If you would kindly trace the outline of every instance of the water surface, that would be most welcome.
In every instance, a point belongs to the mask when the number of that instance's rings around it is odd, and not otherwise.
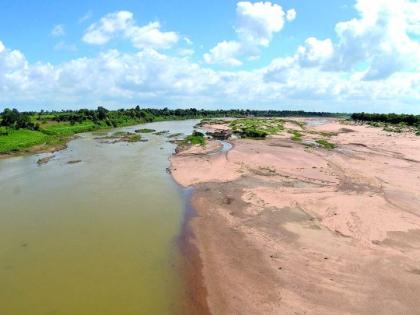
[[[185,203],[182,190],[175,184],[166,170],[169,165],[169,157],[175,148],[166,137],[149,134],[143,136],[150,142],[105,144],[96,139],[94,134],[82,134],[80,138],[69,143],[68,149],[55,153],[55,157],[46,165],[38,166],[36,162],[42,155],[13,158],[0,161],[0,315],[21,315],[163,314],[174,314],[185,299],[183,284],[176,267],[179,256],[175,240],[181,226]],[[117,129],[132,131],[139,128],[152,128],[158,131],[168,130],[172,133],[191,133],[196,121],[154,123],[133,127]],[[74,160],[82,160],[75,164],[66,164]]]

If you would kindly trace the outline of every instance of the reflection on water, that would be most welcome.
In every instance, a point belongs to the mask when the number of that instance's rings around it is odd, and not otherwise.
[[[176,271],[177,251],[174,241],[180,227],[185,204],[180,190],[165,171],[169,164],[169,157],[175,148],[166,137],[149,134],[143,136],[150,142],[103,144],[91,134],[83,134],[80,138],[71,142],[66,150],[56,153],[47,165],[38,166],[36,162],[43,155],[14,158],[0,161],[0,314],[15,315],[34,315],[61,314],[65,315],[102,314],[173,314],[183,298],[183,284]],[[161,130],[168,130],[172,133],[190,133],[196,121],[150,123],[140,127]],[[133,131],[140,126],[133,126],[123,130]],[[82,160],[74,165],[66,163],[75,160]]]

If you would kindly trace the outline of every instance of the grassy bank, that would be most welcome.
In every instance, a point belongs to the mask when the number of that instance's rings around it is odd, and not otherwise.
[[[1,128],[0,137],[0,154],[16,154],[20,152],[24,152],[30,150],[37,152],[47,151],[54,147],[64,146],[67,141],[72,138],[75,134],[103,129],[109,129],[110,126],[103,124],[96,124],[91,121],[84,121],[80,123],[56,122],[48,122],[40,125],[38,130],[3,128]],[[129,123],[136,124],[141,123],[141,121],[134,121],[134,120]],[[119,127],[125,126],[127,124],[123,124],[116,126]]]

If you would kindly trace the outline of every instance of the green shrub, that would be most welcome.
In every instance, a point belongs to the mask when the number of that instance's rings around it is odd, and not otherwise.
[[[303,135],[299,132],[295,130],[288,130],[288,132],[292,134],[291,140],[294,141],[299,142],[303,140],[301,139]]]
[[[324,148],[330,150],[334,149],[336,146],[335,144],[331,143],[326,140],[322,139],[318,140],[316,140],[316,144],[317,143],[323,147]]]
[[[156,132],[156,130],[147,128],[142,128],[144,129],[138,129],[134,131],[137,133],[151,133]]]
[[[200,132],[194,131],[192,135],[187,136],[184,141],[184,142],[189,143],[195,145],[204,145],[205,143],[205,139],[204,134]]]

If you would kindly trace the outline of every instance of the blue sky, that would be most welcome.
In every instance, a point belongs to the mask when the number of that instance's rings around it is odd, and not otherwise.
[[[0,107],[12,106],[22,109],[95,107],[101,104],[111,108],[136,105],[153,106],[223,108],[232,107],[322,110],[335,111],[373,111],[420,112],[420,2],[416,0],[326,0],[322,1],[290,0],[265,2],[224,0],[164,1],[127,0],[113,1],[44,1],[0,0]]]

